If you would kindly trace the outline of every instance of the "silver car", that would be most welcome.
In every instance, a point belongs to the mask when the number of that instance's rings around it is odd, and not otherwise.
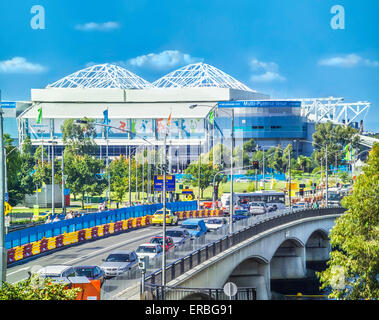
[[[138,261],[137,255],[134,251],[126,250],[118,250],[120,251],[115,251],[110,254],[106,259],[103,259],[104,263],[99,268],[103,269],[106,277],[112,277],[120,275],[131,269]]]
[[[263,202],[255,202],[250,204],[249,212],[254,215],[261,214],[265,214],[268,210],[266,204]]]

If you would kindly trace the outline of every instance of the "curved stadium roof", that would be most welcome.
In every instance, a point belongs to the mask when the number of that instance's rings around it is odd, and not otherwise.
[[[185,66],[170,73],[153,82],[153,86],[161,88],[167,88],[171,87],[175,88],[190,87],[209,87],[228,88],[256,92],[224,72],[210,65],[201,62]]]
[[[99,64],[80,70],[57,81],[47,86],[46,88],[108,88],[131,89],[138,89],[155,88],[152,84],[131,72],[119,66],[111,64]]]

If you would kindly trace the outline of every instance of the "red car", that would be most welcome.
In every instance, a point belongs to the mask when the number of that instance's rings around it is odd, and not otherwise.
[[[167,251],[175,247],[174,242],[172,238],[168,236],[166,236],[166,240],[165,251]],[[151,238],[150,243],[155,243],[159,244],[163,247],[162,245],[163,241],[163,236],[153,236],[155,237]]]

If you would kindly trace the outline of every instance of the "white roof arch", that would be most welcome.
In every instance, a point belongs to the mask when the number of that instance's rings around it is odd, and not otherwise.
[[[131,89],[138,89],[155,88],[152,84],[131,72],[117,65],[105,63],[105,64],[94,65],[76,72],[48,85],[46,88],[108,88]]]
[[[152,83],[156,87],[163,88],[174,87],[172,88],[195,87],[207,87],[228,88],[254,92],[256,92],[239,81],[222,71],[210,65],[200,62],[201,63],[190,64],[174,71],[162,77],[154,82]]]

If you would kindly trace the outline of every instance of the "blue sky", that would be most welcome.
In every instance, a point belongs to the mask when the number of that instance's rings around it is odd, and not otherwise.
[[[352,0],[239,0],[228,1],[220,0],[128,0],[55,1],[41,0],[1,0],[0,6],[0,87],[4,100],[29,100],[31,88],[41,88],[92,63],[118,63],[149,81],[153,81],[163,75],[189,63],[200,61],[210,64],[226,72],[253,89],[267,93],[276,98],[344,96],[346,102],[369,101],[373,104],[365,120],[365,129],[379,132],[379,44],[377,32],[379,25],[377,14],[379,10],[379,1],[373,0],[360,1]],[[333,5],[342,5],[345,10],[345,30],[335,30],[331,28],[330,21],[334,15],[330,12]],[[35,30],[31,28],[30,22],[34,15],[30,10],[36,4],[45,8],[45,30]]]

